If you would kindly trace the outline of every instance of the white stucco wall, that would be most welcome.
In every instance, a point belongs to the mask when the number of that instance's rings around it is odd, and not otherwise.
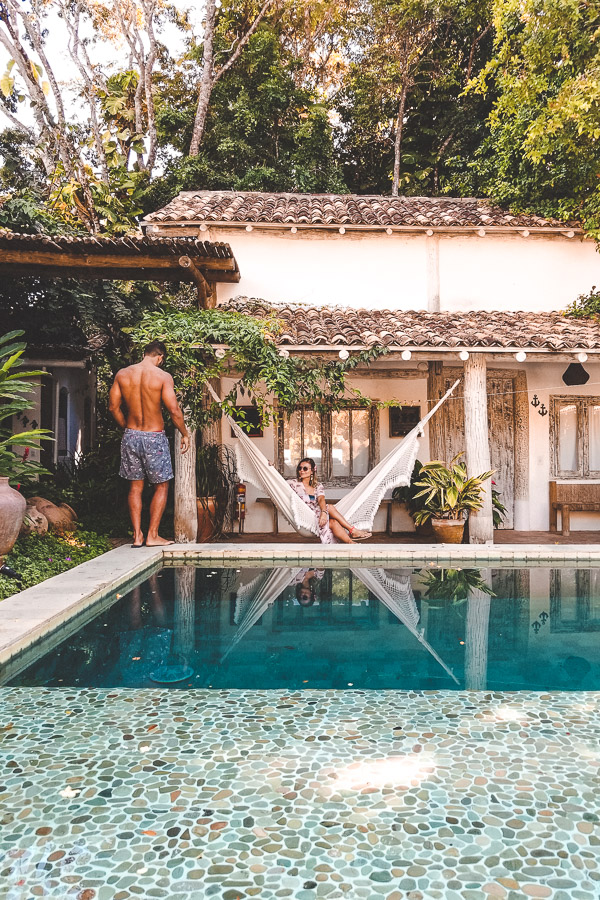
[[[258,297],[271,302],[305,303],[313,305],[336,304],[358,308],[435,309],[464,311],[480,309],[544,311],[562,309],[579,294],[600,283],[600,257],[593,242],[559,235],[522,237],[518,234],[455,235],[443,233],[433,235],[377,232],[348,232],[344,234],[321,231],[291,233],[262,230],[247,232],[242,229],[213,228],[202,236],[230,243],[240,267],[241,281],[237,284],[218,284],[218,302],[238,296]]]

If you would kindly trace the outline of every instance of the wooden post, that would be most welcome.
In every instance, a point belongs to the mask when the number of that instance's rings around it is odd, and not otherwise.
[[[466,462],[469,475],[476,476],[491,469],[489,440],[486,380],[486,362],[483,354],[473,353],[464,363],[464,401]],[[481,510],[469,513],[469,543],[484,543],[493,541],[493,529],[491,481],[487,481],[484,487],[484,504]]]
[[[438,460],[445,461],[446,449],[446,427],[446,409],[444,404],[430,421],[428,426],[429,442],[429,452],[430,460]],[[444,394],[444,384],[441,361],[429,361],[428,366],[427,394],[430,410]]]
[[[175,541],[184,543],[196,542],[197,536],[196,473],[196,430],[189,429],[190,445],[188,451],[184,454],[180,453],[181,436],[177,430],[175,433],[174,525]]]
[[[514,529],[520,531],[528,531],[530,527],[529,480],[529,400],[527,390],[527,376],[525,371],[519,371],[514,380],[514,413],[515,419],[514,452],[515,456],[514,467]]]
[[[488,638],[489,619],[491,598],[489,594],[479,590],[472,590],[467,601],[465,662],[465,686],[467,690],[485,690],[487,682]],[[481,575],[491,586],[491,576],[482,570]]]

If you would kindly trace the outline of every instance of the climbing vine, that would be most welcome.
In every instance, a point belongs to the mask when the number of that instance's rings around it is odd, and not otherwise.
[[[290,355],[288,351],[277,346],[276,338],[283,328],[274,311],[260,318],[229,310],[169,310],[159,313],[147,312],[135,328],[127,329],[134,349],[140,354],[143,346],[153,340],[161,340],[166,344],[168,352],[166,368],[174,377],[176,390],[190,426],[196,428],[220,417],[221,411],[217,403],[206,403],[204,385],[208,380],[222,376],[233,377],[236,382],[224,399],[223,408],[231,414],[237,403],[238,391],[258,408],[263,426],[267,426],[275,414],[274,397],[279,410],[289,414],[302,403],[320,411],[341,408],[350,400],[369,406],[371,401],[346,383],[346,375],[358,366],[367,364],[388,351],[381,346],[351,354],[347,360],[328,360],[311,354],[309,358]]]

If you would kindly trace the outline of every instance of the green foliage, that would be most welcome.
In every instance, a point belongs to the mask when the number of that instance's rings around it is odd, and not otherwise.
[[[214,498],[214,513],[212,517],[214,529],[212,539],[217,539],[223,535],[232,531],[233,523],[235,496],[235,487],[238,480],[235,455],[232,449],[224,445],[211,443],[207,443],[198,448],[196,462],[196,493],[204,509],[208,509],[208,498]]]
[[[594,285],[588,293],[579,295],[566,309],[565,314],[577,318],[597,318],[600,314],[600,294]]]
[[[464,454],[458,453],[448,465],[438,461],[429,462],[422,467],[416,487],[420,488],[414,499],[423,498],[424,507],[416,511],[414,518],[416,524],[422,524],[432,518],[461,519],[464,512],[475,511],[482,508],[485,489],[482,484],[494,473],[490,471],[477,476],[468,477],[466,463],[458,460]]]
[[[25,412],[31,409],[33,405],[29,396],[34,389],[30,379],[44,375],[41,371],[18,372],[26,344],[17,340],[23,335],[23,331],[16,330],[0,336],[0,477],[8,477],[12,486],[30,482],[39,474],[48,474],[46,469],[27,458],[29,449],[39,449],[40,440],[47,439],[48,431],[38,428],[14,432],[11,424],[13,417],[17,419]],[[26,449],[23,458],[12,450],[15,445]],[[3,421],[11,427],[2,426]]]
[[[500,498],[500,493],[494,486],[496,482],[492,481],[492,506],[493,524],[495,528],[498,528],[503,522],[506,516],[507,510]]]
[[[569,0],[495,0],[493,10],[495,37],[493,56],[470,88],[484,94],[490,90],[496,94],[489,122],[490,132],[474,162],[483,186],[495,199],[517,211],[532,211],[566,221],[573,218],[583,221],[589,233],[598,237],[600,233],[600,197],[597,143],[600,136],[600,51],[598,47],[598,10],[596,5]]]
[[[20,584],[15,580],[0,576],[0,599],[4,599],[21,590],[32,586],[46,579],[75,567],[81,563],[94,558],[112,549],[110,541],[105,536],[92,532],[79,530],[69,535],[61,535],[48,533],[44,535],[32,535],[19,539],[5,559],[5,563],[16,571],[23,578]]]
[[[466,601],[471,591],[475,589],[491,596],[495,596],[493,591],[481,576],[480,569],[455,569],[449,568],[431,571],[422,569],[421,580],[426,589],[425,596],[429,605],[434,608],[439,608],[449,605],[457,605]]]
[[[231,369],[242,374],[225,399],[222,409],[231,413],[237,402],[237,393],[246,394],[259,410],[263,425],[267,425],[274,413],[269,395],[273,394],[277,400],[279,410],[289,414],[301,403],[317,409],[342,408],[349,395],[367,405],[371,402],[346,386],[346,374],[360,364],[369,362],[386,352],[383,346],[354,354],[346,361],[327,362],[315,357],[308,358],[282,355],[275,345],[274,335],[280,328],[275,311],[264,308],[262,319],[236,311],[210,310],[203,311],[170,309],[158,314],[145,314],[139,324],[128,331],[137,351],[154,339],[164,341],[168,350],[167,369],[171,372],[189,425],[194,428],[222,415],[218,404],[206,405],[202,389],[203,383],[213,377],[232,374]],[[214,344],[229,348],[219,359]]]
[[[408,512],[412,517],[418,509],[424,508],[424,500],[419,497],[420,491],[418,483],[423,464],[418,460],[416,460],[414,466],[409,486],[397,487],[393,489],[392,494],[393,499],[406,504]]]

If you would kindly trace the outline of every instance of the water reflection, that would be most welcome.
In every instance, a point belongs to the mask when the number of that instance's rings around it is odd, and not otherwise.
[[[503,689],[597,689],[600,685],[598,634],[600,627],[600,570],[548,569],[473,569],[449,568],[393,569],[378,567],[327,568],[225,569],[185,566],[161,571],[131,591],[74,636],[33,665],[12,683],[26,684],[152,687],[158,683],[176,687],[262,688],[300,688]]]

